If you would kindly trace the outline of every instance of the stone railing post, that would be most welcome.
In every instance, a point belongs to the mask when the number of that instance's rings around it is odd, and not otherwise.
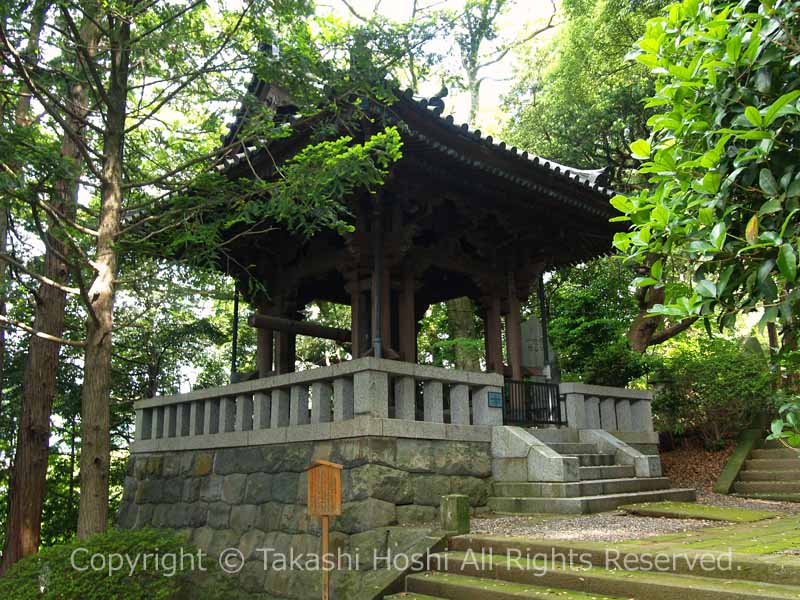
[[[601,429],[600,400],[598,397],[593,396],[591,397],[585,398],[584,403],[586,414],[586,428],[591,429]]]
[[[395,417],[398,419],[412,421],[416,420],[416,398],[415,379],[411,376],[398,376],[395,381],[394,391],[395,403]]]
[[[631,412],[632,430],[638,432],[654,432],[652,409],[652,397],[631,401]]]
[[[309,412],[308,407],[309,393],[307,385],[293,385],[290,389],[290,400],[289,425],[293,426],[300,425],[304,425],[309,423]]]
[[[334,380],[333,385],[334,421],[342,421],[352,419],[354,415],[354,399],[353,382],[351,378],[341,377]]]
[[[578,429],[583,429],[587,428],[585,397],[582,393],[566,393],[566,415],[568,427]]]
[[[470,393],[469,386],[465,384],[455,384],[450,386],[450,420],[452,424],[465,425],[470,425]]]
[[[607,431],[617,431],[616,403],[616,399],[612,397],[613,398],[603,398],[600,403],[601,424],[601,428]]]
[[[423,385],[423,393],[424,421],[429,422],[444,423],[443,402],[443,386],[441,382],[437,381],[426,381]]]
[[[253,415],[254,409],[252,396],[248,394],[243,394],[236,397],[236,412],[235,431],[248,431],[253,429]]]
[[[477,389],[473,392],[473,409],[474,425],[481,425],[498,426],[503,424],[502,395],[502,390],[500,387],[488,386],[484,386]],[[494,401],[499,393],[500,400],[498,407]]]
[[[633,431],[632,415],[631,410],[631,401],[627,398],[618,398],[616,404],[617,428],[618,431],[623,431],[628,432]]]
[[[266,429],[270,427],[270,418],[271,414],[270,410],[271,406],[271,395],[267,392],[256,392],[253,397],[254,404],[253,409],[253,427],[255,430]]]
[[[355,416],[367,415],[380,418],[388,418],[388,373],[380,371],[366,370],[354,374],[354,412]]]
[[[333,393],[331,384],[324,381],[312,383],[311,400],[311,421],[313,424],[331,422],[331,417]]]
[[[271,413],[271,428],[285,427],[289,425],[290,407],[290,400],[288,390],[279,388],[272,390]]]

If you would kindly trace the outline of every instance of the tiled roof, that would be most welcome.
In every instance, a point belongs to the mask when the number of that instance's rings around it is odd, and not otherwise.
[[[484,136],[479,129],[472,129],[466,124],[456,125],[452,115],[443,116],[444,102],[439,98],[416,98],[412,90],[407,89],[399,93],[397,102],[388,107],[373,101],[367,105],[389,117],[388,109],[407,107],[428,119],[434,119],[437,124],[469,143],[476,143],[491,149],[494,154],[515,160],[527,170],[533,167],[536,172],[545,173],[555,181],[560,181],[594,192],[598,200],[602,199],[604,204],[615,192],[606,185],[607,174],[605,169],[588,170],[571,167],[531,154],[514,147],[508,147],[505,142],[495,142],[491,136]],[[473,167],[511,181],[515,184],[543,193],[557,195],[563,199],[565,194],[556,194],[547,186],[535,183],[531,178],[521,177],[507,171],[461,155],[456,150],[409,127],[406,134]],[[216,167],[219,171],[224,172],[245,160],[251,161],[267,142],[251,143],[222,155]],[[232,145],[247,115],[246,108],[243,103],[236,115],[236,119],[229,127],[229,133],[222,138],[226,147]],[[287,128],[303,117],[291,111],[295,107],[285,106],[281,112],[282,126]],[[576,200],[569,203],[598,215],[607,215],[614,212],[610,206],[601,208]],[[248,92],[266,101],[271,86],[261,83],[251,83]],[[399,122],[403,119],[395,116],[394,120]]]

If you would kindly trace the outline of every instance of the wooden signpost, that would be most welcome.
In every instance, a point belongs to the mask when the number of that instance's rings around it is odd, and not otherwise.
[[[322,596],[322,600],[330,600],[330,589],[329,572],[325,564],[325,560],[329,553],[329,518],[341,514],[342,496],[341,485],[342,465],[322,460],[315,460],[308,469],[308,511],[310,516],[321,517],[321,532]]]

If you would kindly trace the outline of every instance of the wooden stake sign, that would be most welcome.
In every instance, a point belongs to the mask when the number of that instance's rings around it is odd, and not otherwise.
[[[322,596],[323,600],[330,600],[330,587],[329,572],[325,564],[325,558],[329,553],[329,517],[341,515],[341,501],[342,495],[341,486],[342,465],[322,460],[315,460],[307,470],[308,490],[308,509],[309,515],[321,518]]]

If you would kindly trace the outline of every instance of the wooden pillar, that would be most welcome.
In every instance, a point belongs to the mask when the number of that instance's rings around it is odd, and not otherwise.
[[[485,328],[486,346],[487,370],[502,374],[504,370],[502,351],[501,318],[500,298],[496,296],[492,296],[486,300],[486,313]]]
[[[401,360],[412,363],[416,363],[417,359],[416,350],[416,337],[417,327],[414,302],[415,302],[415,285],[413,273],[407,266],[403,271],[398,305],[399,319],[399,351]]]
[[[506,323],[507,354],[512,373],[512,379],[517,380],[522,379],[522,349],[521,326],[521,307],[516,287],[514,274],[510,272],[508,276],[508,313]]]
[[[296,334],[284,331],[279,331],[274,334],[275,339],[274,364],[276,374],[283,374],[295,371],[295,363],[296,355],[295,344]],[[279,304],[279,315],[287,318],[294,319],[299,318],[291,302],[284,301]]]
[[[388,267],[384,266],[383,273],[381,291],[381,300],[382,304],[381,317],[381,335],[383,342],[384,348],[391,349],[396,347],[392,338],[392,322],[391,283],[391,275]],[[386,351],[383,356],[386,356]]]
[[[258,328],[256,331],[257,338],[256,357],[256,364],[259,377],[265,377],[273,372],[274,340],[274,333],[272,329],[264,329]],[[260,303],[258,307],[259,312],[263,314],[269,314],[270,307]]]
[[[351,302],[351,354],[354,359],[359,358],[366,349],[361,347],[361,341],[363,336],[361,314],[363,297],[360,290],[357,272],[354,272],[349,281]]]
[[[275,369],[277,374],[283,374],[291,371],[289,356],[290,352],[289,343],[290,334],[286,332],[280,331],[275,335]]]

